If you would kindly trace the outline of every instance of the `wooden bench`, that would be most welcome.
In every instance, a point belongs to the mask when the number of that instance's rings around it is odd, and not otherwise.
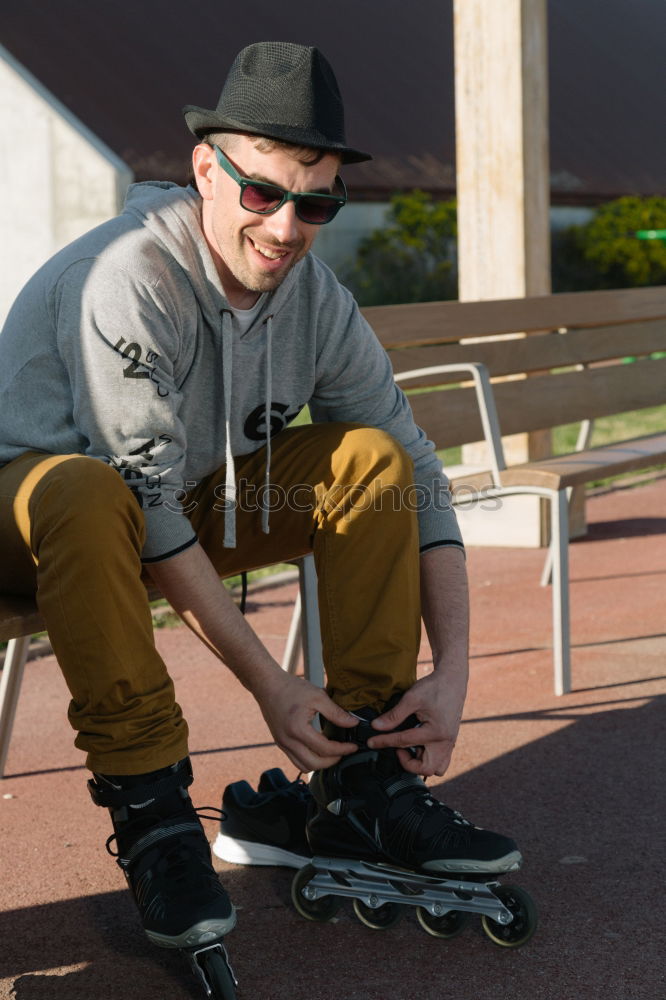
[[[488,468],[452,481],[453,502],[523,494],[539,495],[550,502],[551,554],[542,582],[553,580],[553,651],[556,694],[571,690],[568,566],[568,497],[573,487],[666,462],[666,405],[663,432],[598,447],[589,447],[589,433],[593,419],[666,403],[666,358],[656,359],[649,356],[666,350],[666,287],[563,294],[523,299],[470,303],[450,302],[366,308],[364,313],[388,351],[398,381],[406,388],[438,387],[442,389],[409,397],[416,420],[440,449],[485,440],[488,450]],[[506,467],[501,436],[556,427],[580,421],[585,425],[576,452]],[[528,337],[493,339],[514,332],[528,333]],[[621,363],[627,356],[638,360],[630,364]],[[506,379],[527,372],[531,377]]]
[[[445,390],[411,397],[416,418],[440,449],[486,439],[490,456],[488,470],[452,483],[454,494],[463,485],[462,501],[469,503],[471,488],[479,499],[530,493],[550,501],[553,563],[553,655],[556,693],[561,694],[571,689],[568,595],[568,529],[567,490],[594,480],[666,462],[666,432],[599,448],[585,447],[572,454],[506,468],[500,436],[540,429],[666,403],[666,359],[648,360],[649,354],[666,350],[666,288],[661,288],[566,294],[527,299],[473,303],[453,302],[367,308],[364,312],[389,352],[397,378],[405,380],[405,388],[443,386]],[[3,772],[30,634],[45,628],[33,601],[17,598],[0,598],[0,641],[10,640],[0,685],[0,778]],[[283,666],[293,671],[298,653],[298,636],[304,634],[307,675],[317,684],[323,681],[313,560],[308,556],[301,564],[301,596],[306,613],[301,628],[300,601],[294,611]],[[492,378],[535,372],[529,379],[490,382]],[[495,340],[491,338],[518,331],[531,334],[523,339]],[[625,356],[641,358],[632,365],[617,364]],[[473,386],[459,385],[461,376],[474,380]],[[463,343],[467,338],[480,338],[476,343]]]
[[[0,594],[0,642],[8,642],[0,683],[0,780],[3,776],[31,636],[45,630],[46,626],[33,599]],[[317,581],[313,555],[308,555],[295,561],[299,574],[299,588],[282,663],[284,669],[294,674],[302,650],[305,677],[323,687],[324,676],[317,596]],[[162,596],[155,590],[149,590],[148,597],[152,601]]]

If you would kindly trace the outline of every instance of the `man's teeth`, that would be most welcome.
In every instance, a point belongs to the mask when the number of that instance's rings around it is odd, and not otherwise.
[[[261,247],[252,240],[251,241],[254,247],[258,252],[269,259],[274,260],[280,259],[286,255],[287,251],[272,251],[266,248]]]

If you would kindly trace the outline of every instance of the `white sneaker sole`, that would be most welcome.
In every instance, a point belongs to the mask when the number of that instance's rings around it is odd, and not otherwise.
[[[229,837],[220,832],[213,844],[212,849],[215,856],[227,862],[243,865],[270,866],[280,866],[296,868],[300,868],[311,861],[311,857],[297,854],[275,846],[245,841]]]

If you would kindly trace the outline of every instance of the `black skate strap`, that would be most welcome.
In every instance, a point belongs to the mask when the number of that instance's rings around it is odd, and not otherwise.
[[[155,782],[143,784],[130,788],[121,788],[115,787],[105,782],[97,782],[91,778],[87,784],[91,797],[96,805],[112,808],[124,805],[140,805],[154,799],[157,799],[179,788],[187,788],[194,781],[190,769],[178,768],[177,770]]]
[[[130,849],[117,859],[121,867],[126,868],[145,851],[159,842],[167,839],[176,838],[180,841],[183,836],[189,834],[203,835],[201,825],[193,822],[183,822],[179,823],[165,823],[156,827],[135,842]]]

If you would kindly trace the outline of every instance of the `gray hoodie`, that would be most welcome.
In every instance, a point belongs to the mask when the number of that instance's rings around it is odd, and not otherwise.
[[[314,421],[353,421],[385,429],[404,445],[414,462],[416,481],[436,503],[419,503],[421,548],[462,543],[455,516],[448,502],[447,483],[431,442],[414,423],[408,403],[394,383],[388,358],[347,290],[312,252],[294,266],[282,285],[267,297],[249,329],[239,334],[201,229],[201,199],[193,189],[152,181],[130,187],[124,212],[78,239],[49,260],[21,290],[0,336],[0,463],[6,463],[27,450],[92,456],[115,466],[142,504],[148,534],[142,558],[150,562],[170,556],[195,541],[194,530],[182,510],[185,484],[191,485],[227,464],[225,545],[235,545],[235,491],[233,458],[262,448],[278,432],[308,403]]]

